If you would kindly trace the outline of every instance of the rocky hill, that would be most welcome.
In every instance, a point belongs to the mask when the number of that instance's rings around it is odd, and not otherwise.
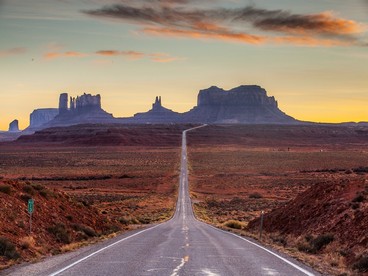
[[[268,97],[266,91],[259,86],[253,85],[243,85],[227,91],[215,86],[200,91],[198,97],[198,103],[196,107],[183,115],[185,121],[208,123],[284,123],[288,124],[293,123],[298,123],[295,119],[285,114],[278,108],[278,104],[274,97]]]
[[[298,196],[284,207],[274,210],[269,213],[264,215],[264,230],[269,233],[279,236],[277,239],[287,241],[292,244],[293,240],[298,250],[311,254],[316,254],[323,253],[332,255],[337,254],[339,258],[343,260],[347,266],[352,268],[359,272],[368,272],[368,237],[367,233],[368,225],[368,183],[365,175],[368,173],[368,167],[360,167],[362,168],[348,169],[345,171],[346,175],[360,175],[362,176],[351,180],[347,178],[338,182],[328,182],[316,184]],[[260,222],[260,218],[249,222],[248,228],[252,230],[258,231]],[[332,170],[330,173],[339,173]]]
[[[64,250],[68,250],[68,246],[72,248],[71,244],[85,241],[91,238],[108,233],[112,230],[112,225],[94,209],[72,199],[62,192],[54,189],[49,189],[39,184],[26,181],[0,179],[0,222],[0,269],[17,261],[30,261],[49,254],[55,254]],[[34,198],[34,212],[32,215],[32,231],[30,234],[29,216],[27,209],[27,203],[30,198]]]

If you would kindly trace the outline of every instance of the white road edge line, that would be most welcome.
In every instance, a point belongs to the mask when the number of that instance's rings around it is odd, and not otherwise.
[[[283,257],[264,247],[245,238],[230,232],[225,231],[221,229],[215,227],[206,223],[202,222],[203,223],[216,230],[230,235],[234,236],[247,242],[269,253],[283,261],[291,266],[295,268],[301,272],[309,276],[314,276],[316,275],[306,270],[290,261]]]
[[[133,237],[143,233],[147,231],[151,230],[161,225],[162,224],[159,224],[151,228],[145,229],[136,233],[132,235],[122,239],[109,245],[98,250],[92,253],[73,263],[51,274],[48,275],[50,276],[54,276],[58,275],[63,272],[82,262],[91,257],[105,250]]]

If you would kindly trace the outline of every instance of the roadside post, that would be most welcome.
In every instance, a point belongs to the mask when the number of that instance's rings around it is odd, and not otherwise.
[[[28,200],[28,212],[30,217],[29,226],[29,232],[31,235],[32,229],[32,215],[34,211],[34,198],[33,200],[32,198]]]
[[[260,236],[259,234],[260,241],[262,239],[262,235],[263,225],[264,215],[264,211],[261,211],[260,226]]]

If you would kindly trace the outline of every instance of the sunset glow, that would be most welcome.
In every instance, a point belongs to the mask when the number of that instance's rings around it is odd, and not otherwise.
[[[22,130],[29,125],[29,113],[38,108],[57,107],[59,93],[66,92],[75,96],[83,93],[102,94],[102,108],[117,117],[125,117],[148,110],[156,96],[162,96],[163,106],[179,112],[186,112],[196,105],[198,91],[213,85],[227,89],[244,84],[257,84],[266,89],[269,96],[275,96],[281,110],[299,120],[326,122],[368,121],[368,0],[344,0],[306,2],[301,0],[213,1],[169,1],[165,0],[145,1],[94,0],[84,1],[58,0],[2,0],[0,4],[0,73],[1,77],[0,98],[0,129],[6,131],[11,120],[18,119]]]

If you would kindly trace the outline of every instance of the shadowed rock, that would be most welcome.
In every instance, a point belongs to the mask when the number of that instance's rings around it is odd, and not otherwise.
[[[9,132],[19,132],[19,124],[18,120],[14,119],[16,120],[13,120],[9,125]]]

